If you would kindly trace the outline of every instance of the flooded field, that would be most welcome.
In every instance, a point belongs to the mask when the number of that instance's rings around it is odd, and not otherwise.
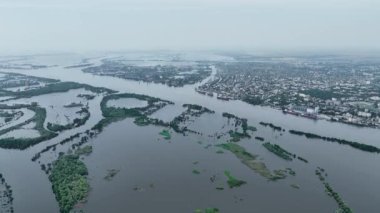
[[[53,138],[39,142],[23,150],[13,149],[0,149],[0,172],[13,190],[13,207],[16,212],[59,212],[60,207],[53,191],[49,176],[53,172],[48,168],[62,155],[73,155],[86,146],[92,146],[91,150],[79,155],[78,161],[83,162],[88,172],[86,178],[90,189],[85,199],[74,206],[74,210],[89,212],[194,212],[198,209],[217,208],[221,212],[331,212],[344,207],[337,198],[328,195],[324,184],[327,183],[354,212],[377,212],[379,199],[380,159],[379,153],[363,151],[352,146],[291,134],[288,130],[297,130],[352,141],[380,148],[380,131],[376,129],[362,128],[324,121],[314,121],[284,114],[280,111],[264,107],[255,107],[239,101],[224,101],[194,92],[196,87],[214,76],[216,69],[208,79],[197,84],[176,88],[161,84],[145,83],[105,76],[97,76],[82,72],[80,68],[64,68],[82,62],[83,56],[45,56],[38,58],[20,59],[20,63],[34,63],[57,66],[34,70],[9,69],[0,71],[72,82],[110,89],[119,94],[141,94],[147,97],[109,99],[101,108],[102,99],[108,94],[78,88],[4,101],[5,105],[26,104],[20,110],[23,116],[1,127],[0,131],[29,120],[36,114],[27,107],[38,102],[38,107],[46,109],[46,118],[43,122],[43,128],[48,130],[48,123],[66,126],[63,130],[52,131],[58,135]],[[16,129],[8,131],[0,137],[39,137],[35,122],[29,122]],[[86,107],[89,116],[83,124],[70,126],[75,120],[85,118],[87,114],[76,113]],[[112,56],[104,56],[86,60],[86,63],[101,64],[101,59]],[[282,130],[265,125],[259,122],[271,123]],[[315,173],[323,169],[323,180]],[[267,142],[274,146],[273,150],[263,145]],[[157,63],[151,58],[142,64]],[[125,114],[119,115],[120,111],[105,111],[118,108]],[[107,113],[115,118],[107,120]],[[152,105],[153,97],[159,99]],[[94,129],[100,122],[102,128]],[[128,111],[131,109],[145,109],[138,111]],[[208,111],[198,106],[207,107]]]
[[[122,99],[113,100],[109,100],[111,101],[107,102],[107,106],[110,106],[118,108],[138,108],[147,106],[149,104],[145,101],[142,101],[137,99],[131,98],[120,98]]]

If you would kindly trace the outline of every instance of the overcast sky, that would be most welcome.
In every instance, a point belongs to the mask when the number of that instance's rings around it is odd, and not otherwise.
[[[320,49],[336,50],[353,49],[380,49],[380,0],[0,0],[0,53],[15,53],[52,51],[135,50],[166,49],[182,50],[232,49],[236,50],[275,49],[303,50]]]

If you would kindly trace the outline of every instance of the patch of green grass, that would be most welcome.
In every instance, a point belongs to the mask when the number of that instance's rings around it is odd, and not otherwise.
[[[224,173],[227,177],[228,178],[227,182],[230,188],[239,187],[244,184],[246,184],[246,182],[238,179],[231,175],[232,174],[228,171],[225,171]]]
[[[169,131],[167,130],[163,130],[158,134],[162,135],[165,140],[170,140],[171,139],[171,135]]]
[[[283,179],[286,177],[285,172],[279,172],[283,170],[276,170],[272,173],[266,166],[264,163],[257,160],[257,156],[252,154],[248,152],[242,147],[235,143],[227,143],[218,145],[217,146],[229,151],[233,153],[241,162],[252,170],[256,172],[263,177],[269,180],[273,180]]]
[[[218,213],[220,212],[218,208],[207,208],[203,210],[201,209],[197,209],[193,212],[196,213]]]
[[[199,171],[195,169],[191,172],[194,174],[200,174],[200,171]]]
[[[140,116],[136,118],[135,117],[134,123],[139,126],[146,126],[150,124],[149,119],[145,116]]]

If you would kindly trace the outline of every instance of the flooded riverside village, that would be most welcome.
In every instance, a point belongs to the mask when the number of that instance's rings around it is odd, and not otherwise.
[[[226,77],[226,66],[247,66],[247,59],[237,55],[214,53],[205,54],[164,52],[160,53],[127,53],[107,53],[89,56],[80,54],[61,54],[2,57],[0,63],[0,212],[195,212],[199,213],[234,212],[343,212],[377,212],[379,199],[380,159],[380,132],[376,127],[378,106],[369,101],[372,108],[366,108],[364,101],[355,96],[345,98],[362,105],[355,109],[359,112],[371,113],[371,125],[354,125],[325,118],[316,119],[285,113],[271,102],[254,104],[246,98],[256,98],[246,82],[247,78]],[[267,59],[259,65],[270,70],[276,65],[284,69],[307,60],[301,57],[284,63],[282,58]],[[369,72],[375,83],[380,76],[380,61],[372,61],[370,67],[361,66],[359,75]],[[309,93],[304,101],[287,97],[288,104],[295,105],[318,99]],[[371,96],[378,96],[373,88],[365,87],[366,82],[357,81],[355,85],[363,91],[372,90]],[[224,91],[220,91],[227,81],[233,81],[235,86]],[[308,58],[307,61],[330,61],[334,59]],[[285,84],[291,87],[295,83],[288,80]],[[331,92],[333,98],[344,98]],[[334,109],[341,111],[345,104]],[[353,70],[360,65],[351,64]],[[350,66],[348,58],[344,67]],[[228,96],[233,93],[240,96]]]

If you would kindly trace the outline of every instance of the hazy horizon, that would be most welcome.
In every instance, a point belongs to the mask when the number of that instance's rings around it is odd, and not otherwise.
[[[1,35],[0,54],[42,53],[59,51],[68,52],[105,51],[158,50],[198,50],[293,51],[342,51],[378,51],[380,47],[379,37],[380,31],[378,24],[380,20],[380,2],[372,0],[358,1],[351,1],[336,0],[328,2],[322,2],[314,0],[253,0],[218,1],[214,0],[155,0],[129,0],[125,1],[119,0],[69,0],[62,2],[42,0],[33,1],[21,0],[1,0],[0,5],[0,31]]]

